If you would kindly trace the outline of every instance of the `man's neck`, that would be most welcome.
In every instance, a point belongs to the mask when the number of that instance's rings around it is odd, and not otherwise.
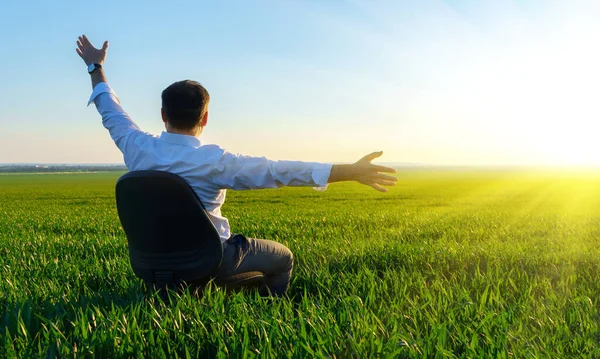
[[[169,133],[184,135],[192,136],[195,137],[199,137],[202,132],[203,127],[196,127],[192,129],[188,130],[183,130],[171,127],[172,126],[166,126],[166,131]]]

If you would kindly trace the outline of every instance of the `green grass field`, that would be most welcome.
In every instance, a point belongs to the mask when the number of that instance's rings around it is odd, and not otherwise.
[[[237,192],[230,191],[224,210],[235,232],[280,241],[294,251],[296,266],[288,299],[262,299],[255,292],[226,295],[220,290],[211,290],[198,300],[185,293],[173,306],[155,306],[155,298],[149,298],[130,268],[126,242],[115,208],[114,185],[119,173],[32,175],[1,175],[0,183],[0,357],[145,357],[149,358],[200,357],[383,357],[533,358],[600,357],[600,172],[400,171],[398,185],[385,195],[356,184],[334,184],[324,194],[307,188]]]

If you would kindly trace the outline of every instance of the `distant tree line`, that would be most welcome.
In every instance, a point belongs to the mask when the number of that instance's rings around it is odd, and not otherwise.
[[[58,164],[54,165],[42,164],[6,164],[4,165],[0,164],[0,173],[41,173],[64,172],[87,172],[110,171],[125,171],[128,169],[123,165],[80,165]]]

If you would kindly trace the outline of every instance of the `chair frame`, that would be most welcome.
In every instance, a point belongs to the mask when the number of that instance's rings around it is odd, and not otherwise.
[[[118,179],[116,185],[116,203],[120,221],[127,236],[130,262],[135,275],[142,279],[150,290],[158,290],[163,299],[167,298],[167,289],[184,289],[188,286],[201,292],[205,285],[212,280],[217,286],[224,287],[229,291],[235,291],[242,288],[264,286],[264,274],[260,272],[248,272],[225,278],[216,276],[223,257],[223,248],[220,236],[197,194],[183,178],[170,172],[148,170],[128,172]],[[200,228],[197,241],[191,238],[189,222],[198,220],[195,224]],[[157,206],[151,201],[163,203],[163,207]],[[163,188],[167,187],[173,189],[170,193]],[[176,234],[171,236],[170,229]],[[175,200],[168,199],[175,195]]]

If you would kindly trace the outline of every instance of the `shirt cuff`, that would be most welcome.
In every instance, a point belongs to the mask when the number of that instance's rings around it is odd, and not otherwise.
[[[112,95],[116,99],[117,103],[121,103],[120,102],[116,94],[109,85],[105,82],[99,82],[94,88],[87,105],[88,106],[95,101],[95,100],[100,94],[104,93],[108,93]]]
[[[325,164],[319,163],[314,165],[312,173],[312,178],[314,182],[317,186],[313,188],[316,190],[325,191],[328,186],[328,182],[331,172],[332,164]]]

